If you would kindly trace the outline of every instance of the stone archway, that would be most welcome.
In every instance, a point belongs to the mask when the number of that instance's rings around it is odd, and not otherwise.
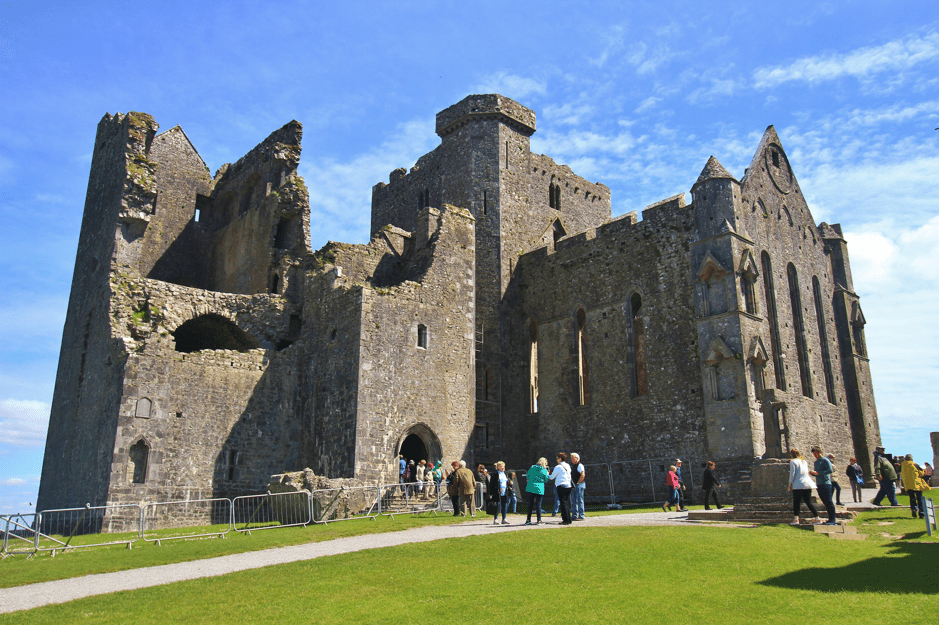
[[[416,424],[407,430],[398,441],[396,454],[403,455],[406,459],[418,462],[423,459],[430,463],[442,459],[442,453],[439,440],[435,433],[427,426],[423,424]]]

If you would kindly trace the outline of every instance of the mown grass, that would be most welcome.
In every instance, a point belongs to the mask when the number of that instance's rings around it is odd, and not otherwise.
[[[646,527],[594,528],[572,527],[468,537],[346,554],[128,592],[117,593],[1,616],[0,624],[63,622],[111,623],[325,622],[334,623],[540,623],[552,620],[583,623],[787,623],[819,619],[826,623],[856,623],[870,620],[872,611],[908,623],[935,623],[939,605],[939,548],[934,544],[892,540],[844,542],[787,526],[766,526],[750,529],[703,527]]]

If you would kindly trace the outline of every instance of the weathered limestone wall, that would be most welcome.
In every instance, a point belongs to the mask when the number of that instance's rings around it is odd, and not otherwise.
[[[696,363],[697,349],[687,257],[694,222],[690,208],[676,203],[644,211],[644,221],[636,223],[634,213],[558,243],[552,255],[545,248],[522,256],[506,305],[505,318],[511,321],[509,379],[505,394],[509,427],[504,438],[512,442],[505,454],[515,466],[526,466],[542,455],[550,457],[559,450],[579,450],[587,463],[671,456],[702,458],[706,452],[700,379]],[[646,345],[645,353],[649,394],[632,397],[630,298],[637,293],[641,296]],[[577,309],[584,308],[589,400],[580,406],[577,339]],[[539,400],[537,413],[531,415],[528,384],[530,377],[530,320],[537,322]],[[517,305],[521,314],[509,312]]]
[[[416,232],[414,264],[423,265],[424,257],[430,262],[420,282],[406,281],[397,286],[362,290],[361,356],[358,414],[356,430],[356,477],[367,482],[396,479],[395,452],[408,434],[417,434],[423,441],[431,460],[464,458],[473,424],[473,376],[474,364],[473,333],[475,289],[474,261],[475,249],[474,220],[467,210],[445,205],[440,210],[428,208],[421,212],[420,220],[428,224]],[[419,326],[426,327],[426,347],[420,344]]]

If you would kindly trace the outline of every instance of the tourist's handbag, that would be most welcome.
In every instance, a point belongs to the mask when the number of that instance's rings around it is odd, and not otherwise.
[[[498,510],[498,502],[494,500],[488,500],[486,506],[486,515],[496,515]]]
[[[856,481],[859,486],[863,486],[865,483],[864,479],[862,476],[858,475],[856,477]]]

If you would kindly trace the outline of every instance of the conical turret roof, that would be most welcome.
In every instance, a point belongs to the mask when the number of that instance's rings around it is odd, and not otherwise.
[[[708,160],[704,168],[698,178],[695,184],[699,184],[710,179],[720,178],[736,180],[720,163],[712,154]]]

